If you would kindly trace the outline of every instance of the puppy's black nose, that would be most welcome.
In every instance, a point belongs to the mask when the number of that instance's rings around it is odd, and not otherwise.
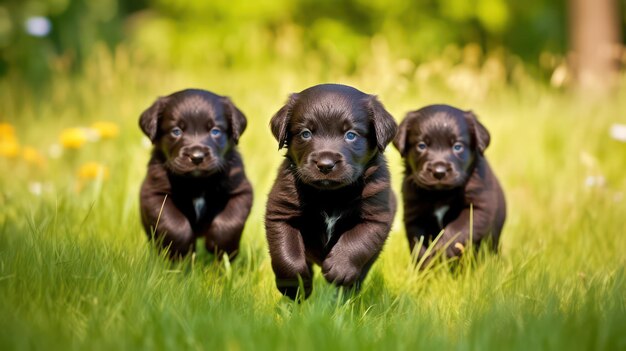
[[[205,153],[201,151],[197,150],[191,153],[189,157],[190,157],[191,161],[196,165],[198,165],[203,162],[203,161],[205,157]]]
[[[446,175],[447,171],[447,167],[444,165],[439,164],[441,165],[435,165],[433,172],[432,172],[435,179],[439,180],[443,179]]]
[[[325,157],[322,158],[316,161],[316,165],[319,171],[325,174],[330,173],[333,169],[335,167],[336,163],[333,159]]]

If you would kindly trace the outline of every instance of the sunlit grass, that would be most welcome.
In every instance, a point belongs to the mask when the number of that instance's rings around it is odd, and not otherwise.
[[[0,349],[101,349],[186,348],[318,350],[329,349],[599,349],[616,350],[626,348],[626,255],[626,177],[624,172],[626,144],[609,138],[610,125],[626,120],[626,97],[623,92],[607,99],[594,101],[556,91],[523,78],[510,88],[496,74],[484,83],[487,68],[449,67],[455,75],[447,80],[436,64],[413,69],[382,55],[351,75],[336,75],[332,81],[349,84],[377,95],[398,120],[408,111],[429,103],[449,103],[475,112],[492,133],[492,143],[486,153],[506,192],[509,212],[502,239],[502,255],[496,256],[479,253],[476,261],[465,257],[455,270],[442,265],[421,273],[413,266],[398,212],[389,241],[358,296],[347,296],[327,284],[317,270],[312,297],[298,306],[281,297],[275,288],[263,231],[265,200],[282,156],[268,128],[269,117],[285,102],[288,93],[330,79],[321,69],[308,71],[278,65],[262,70],[236,71],[207,67],[187,67],[179,70],[132,64],[124,50],[112,55],[99,55],[79,77],[60,74],[41,98],[15,79],[0,80],[0,100],[2,129],[16,145],[33,147],[45,167],[19,151],[0,158]],[[243,237],[240,256],[227,266],[204,251],[182,263],[172,264],[149,248],[139,223],[138,190],[150,151],[137,125],[139,114],[158,96],[188,87],[200,87],[231,96],[250,121],[240,144],[249,177],[255,189],[255,203]],[[398,154],[389,146],[387,153],[398,195],[402,171]],[[66,144],[59,137],[70,128],[78,128],[81,142]],[[100,129],[110,136],[90,140],[88,131]],[[474,79],[481,79],[481,91],[470,91]],[[114,122],[98,127],[97,120]]]

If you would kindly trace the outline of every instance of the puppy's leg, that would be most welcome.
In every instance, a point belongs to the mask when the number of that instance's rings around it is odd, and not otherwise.
[[[409,245],[410,252],[413,253],[416,249],[416,247],[421,246],[418,249],[418,256],[419,258],[425,249],[425,245],[427,245],[426,236],[427,230],[418,224],[420,220],[413,220],[415,221],[405,223],[405,230],[407,238]],[[421,239],[422,236],[425,239]],[[422,242],[420,246],[420,240]]]
[[[276,284],[279,291],[294,300],[298,293],[301,284],[305,292],[300,291],[300,294],[304,293],[305,299],[311,294],[312,286],[313,271],[310,263],[306,259],[304,243],[300,232],[289,224],[285,222],[266,219],[266,230],[271,259],[272,267],[276,277]]]
[[[380,252],[388,236],[395,213],[395,200],[390,193],[387,170],[380,167],[383,173],[377,178],[371,178],[380,181],[372,181],[367,184],[363,191],[364,196],[361,205],[361,222],[342,234],[322,263],[322,271],[326,280],[339,286],[352,287],[357,281],[365,278],[368,268],[364,270],[367,265],[373,262]],[[381,178],[387,182],[380,182]]]
[[[372,266],[378,257],[380,255],[376,254],[368,263],[367,262],[361,270],[360,276],[359,277],[352,287],[355,293],[358,293],[360,290],[363,282],[367,276]]]
[[[389,232],[390,227],[390,223],[370,222],[362,222],[340,236],[336,244],[331,250],[323,262],[322,267],[322,271],[326,280],[339,286],[351,287],[356,283],[363,280],[369,268],[381,250]]]
[[[301,299],[306,299],[311,295],[312,291],[313,274],[314,273],[311,261],[306,261],[307,267],[310,276],[307,278],[303,278],[300,274],[297,279],[288,278],[284,279],[278,278],[278,275],[276,275],[276,281],[277,287],[281,294],[288,297],[292,300]]]
[[[195,238],[191,225],[185,215],[176,207],[170,194],[172,193],[171,184],[166,169],[162,164],[157,163],[153,163],[148,166],[147,176],[142,184],[140,192],[140,207],[143,226],[150,240],[154,240],[161,245],[162,249],[169,249],[170,256],[175,257],[183,256],[193,249]]]
[[[145,230],[150,239],[157,241],[163,249],[168,249],[171,257],[180,257],[185,255],[192,249],[195,239],[190,223],[183,213],[175,206],[172,200],[164,195],[155,195],[143,196],[141,200],[142,220]]]
[[[208,251],[216,254],[219,259],[224,252],[228,255],[230,259],[234,259],[238,253],[240,238],[251,209],[253,198],[252,187],[245,177],[231,193],[230,197],[223,211],[218,214],[206,229],[202,230],[201,235],[205,236],[205,245]]]
[[[460,256],[468,245],[471,233],[471,239],[474,244],[478,243],[487,235],[491,232],[490,214],[479,207],[474,207],[472,211],[468,208],[462,210],[458,217],[447,225],[444,229],[444,233],[435,246],[435,251],[445,250],[445,255],[449,258]],[[470,229],[470,222],[474,223],[471,231]],[[469,218],[473,216],[471,220]]]
[[[420,265],[419,269],[425,269],[429,264],[431,260],[427,255],[429,246],[432,239],[432,234],[438,234],[439,228],[434,225],[430,225],[431,219],[422,217],[416,217],[414,218],[405,218],[405,228],[411,254],[414,255],[415,263]]]

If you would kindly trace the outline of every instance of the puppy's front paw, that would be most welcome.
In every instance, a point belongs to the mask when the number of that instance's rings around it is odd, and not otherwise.
[[[339,286],[344,286],[348,287],[353,285],[356,282],[360,275],[361,271],[360,267],[356,267],[349,259],[349,258],[343,255],[333,255],[332,253],[323,261],[322,270],[324,276],[327,281]]]

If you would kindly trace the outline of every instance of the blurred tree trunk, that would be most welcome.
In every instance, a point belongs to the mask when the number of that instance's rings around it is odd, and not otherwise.
[[[570,34],[570,43],[574,51],[572,63],[575,71],[576,83],[581,90],[595,90],[601,92],[606,92],[616,85],[619,68],[619,62],[622,48],[621,41],[621,33],[620,12],[616,0],[569,0]]]

